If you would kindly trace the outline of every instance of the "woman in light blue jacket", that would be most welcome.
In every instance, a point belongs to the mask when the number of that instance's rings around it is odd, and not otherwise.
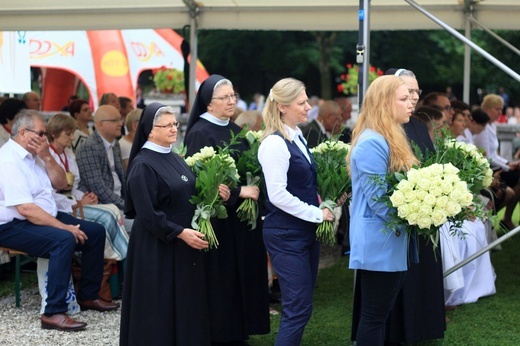
[[[349,267],[356,270],[361,290],[361,315],[356,335],[356,346],[366,345],[375,346],[384,344],[385,324],[403,282],[408,265],[408,251],[409,235],[402,229],[389,229],[386,224],[390,211],[389,207],[377,200],[385,193],[387,188],[384,182],[387,172],[406,171],[413,165],[418,163],[407,140],[402,124],[408,122],[413,110],[408,88],[398,76],[383,76],[376,79],[367,90],[361,113],[354,128],[351,151],[347,159],[350,164],[350,171],[352,179],[352,193],[350,231],[351,252]]]

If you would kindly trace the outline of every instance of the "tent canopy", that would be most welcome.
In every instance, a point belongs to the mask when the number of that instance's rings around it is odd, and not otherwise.
[[[0,7],[0,30],[10,31],[23,30],[88,30],[154,28],[181,28],[190,22],[190,6],[196,3],[199,13],[197,19],[198,29],[294,30],[354,31],[358,29],[358,18],[359,0],[189,0],[91,0],[84,2],[65,0],[42,1],[38,0],[24,0],[5,3]],[[481,23],[492,29],[502,29],[517,30],[520,7],[520,0],[416,0],[417,3],[455,29],[464,29],[465,3],[473,3],[473,16]],[[396,30],[439,29],[438,25],[429,20],[402,0],[371,0],[371,30]]]

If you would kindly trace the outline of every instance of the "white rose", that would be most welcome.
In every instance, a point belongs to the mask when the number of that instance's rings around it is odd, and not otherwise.
[[[459,169],[454,166],[450,163],[444,165],[444,173],[453,174],[457,174],[459,171]]]
[[[410,213],[407,218],[409,225],[416,225],[417,223],[418,217],[419,219],[419,214],[417,213]]]
[[[443,209],[435,208],[432,213],[431,215],[432,223],[437,227],[441,226],[442,225],[447,222],[447,216]]]
[[[396,189],[404,193],[413,190],[414,186],[414,185],[407,180],[405,179],[403,179],[397,184]]]
[[[448,216],[454,216],[461,212],[461,207],[459,203],[455,201],[451,200],[446,204],[445,209]]]
[[[449,202],[449,198],[446,196],[441,196],[437,198],[435,207],[445,209],[448,202]]]
[[[422,190],[429,190],[429,189],[431,185],[431,181],[429,179],[425,178],[420,178],[417,184]]]
[[[420,177],[419,173],[417,169],[413,168],[407,172],[407,179],[410,183],[415,184],[417,183]]]
[[[212,148],[214,147],[205,146],[207,147],[203,147],[200,151],[200,155],[201,153],[202,158],[210,158],[214,156],[215,154],[215,150]]]
[[[390,202],[391,201],[393,206],[396,207],[398,207],[404,204],[405,202],[405,195],[400,191],[394,191],[394,192],[390,198]]]
[[[410,212],[410,205],[406,204],[402,205],[397,208],[398,213],[398,217],[403,218],[401,219],[406,219]]]
[[[436,196],[432,194],[426,194],[426,195],[423,200],[426,205],[433,206],[436,204],[436,200],[437,200]]]
[[[417,226],[422,229],[428,229],[430,228],[432,224],[432,220],[428,217],[422,217],[417,220]]]
[[[405,199],[406,202],[408,203],[414,201],[417,197],[417,192],[412,190],[413,191],[408,191],[404,193]]]

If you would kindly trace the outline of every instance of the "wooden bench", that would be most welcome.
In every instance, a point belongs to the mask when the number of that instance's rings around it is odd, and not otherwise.
[[[21,281],[20,273],[21,271],[21,261],[20,256],[28,256],[28,254],[24,252],[4,247],[0,247],[0,251],[1,249],[10,255],[14,255],[15,257],[15,301],[16,307],[20,307],[20,301]]]

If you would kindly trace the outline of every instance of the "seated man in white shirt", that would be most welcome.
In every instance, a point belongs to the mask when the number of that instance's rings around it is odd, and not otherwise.
[[[102,225],[77,219],[68,214],[57,211],[56,203],[52,195],[53,188],[62,189],[67,185],[65,172],[51,156],[46,136],[45,122],[38,112],[25,109],[15,117],[10,140],[0,150],[0,236],[0,245],[25,252],[32,256],[49,259],[48,280],[48,295],[44,314],[41,317],[41,328],[46,329],[54,329],[68,331],[84,329],[88,324],[71,319],[66,313],[67,309],[66,296],[71,272],[73,252],[82,250],[82,274],[77,295],[79,304],[83,310],[111,311],[119,307],[117,303],[103,301],[98,298],[103,272],[103,257],[105,237],[105,231]]]

